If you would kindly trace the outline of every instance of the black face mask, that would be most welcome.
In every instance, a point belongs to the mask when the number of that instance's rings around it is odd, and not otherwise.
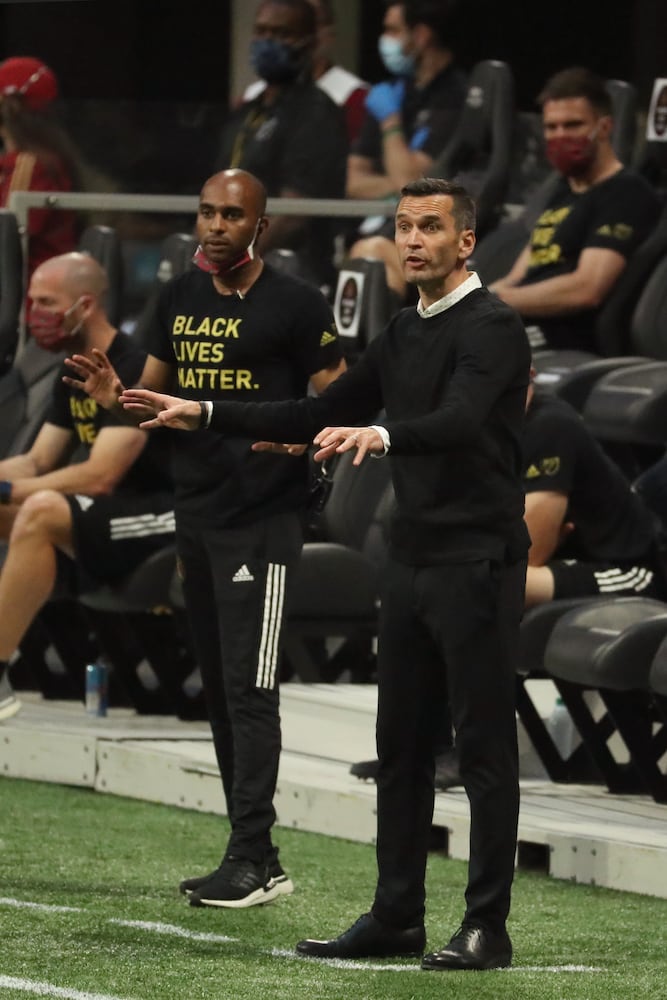
[[[309,62],[308,49],[304,46],[296,47],[275,39],[256,39],[251,42],[250,54],[251,64],[257,76],[270,84],[292,83],[304,74]]]

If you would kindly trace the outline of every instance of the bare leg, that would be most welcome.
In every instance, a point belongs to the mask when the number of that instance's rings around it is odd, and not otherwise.
[[[394,242],[386,237],[382,236],[374,236],[358,240],[353,244],[348,253],[349,258],[359,257],[382,260],[384,262],[388,286],[402,299],[406,296],[407,286],[402,274],[398,256]]]
[[[527,570],[526,580],[525,603],[525,607],[529,608],[539,604],[553,600],[554,596],[554,581],[553,574],[550,568],[546,566],[529,566]]]
[[[9,505],[0,507],[0,540],[6,540],[9,538],[15,519],[20,507],[14,503]]]
[[[0,661],[9,659],[14,652],[34,618],[53,590],[56,577],[56,548],[60,549],[72,556],[72,528],[70,507],[62,494],[46,490],[35,494],[26,500],[18,512],[10,535],[7,555],[0,577]]]

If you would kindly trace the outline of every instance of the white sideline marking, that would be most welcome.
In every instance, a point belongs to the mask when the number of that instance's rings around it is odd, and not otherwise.
[[[229,943],[238,941],[238,938],[206,932],[191,931],[176,925],[158,922],[153,922],[126,920],[111,917],[107,922],[113,924],[168,935],[194,940],[221,943]]]
[[[45,904],[9,898],[0,898],[0,905],[31,909],[48,912],[82,912],[81,908],[77,907],[72,907],[61,905],[49,904]]]
[[[413,972],[422,971],[416,958],[412,964],[386,964],[355,960],[298,956],[293,950],[274,948],[262,952],[273,957],[314,962],[335,968],[380,971]],[[119,926],[197,941],[217,943],[238,943],[238,938],[206,932],[198,932],[167,923],[110,918],[105,922]],[[74,1000],[120,1000],[120,998],[70,991],[43,983],[28,985],[30,981],[0,976],[0,986],[44,995],[70,998]],[[601,967],[569,964],[546,966],[516,966],[491,971],[507,973],[535,972],[554,973],[598,973],[606,971]],[[0,897],[0,905],[10,906],[55,912],[83,912],[81,908],[45,904]]]
[[[0,988],[35,994],[40,996],[57,997],[66,1000],[121,1000],[121,998],[111,995],[85,992],[73,989],[54,986],[53,984],[0,975]]]
[[[275,957],[291,958],[301,961],[315,962],[335,968],[380,971],[413,971],[421,972],[419,960],[415,959],[412,964],[383,964],[366,961],[334,958],[324,958],[301,956],[292,951],[277,948],[267,952]],[[509,968],[490,970],[501,973],[544,972],[553,973],[570,972],[596,973],[606,971],[600,967],[576,965],[563,965],[561,966],[514,966]]]

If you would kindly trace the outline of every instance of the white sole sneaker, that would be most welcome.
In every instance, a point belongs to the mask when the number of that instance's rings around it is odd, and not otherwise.
[[[18,713],[21,709],[22,705],[18,698],[13,693],[0,700],[0,721],[6,721]]]
[[[256,905],[263,905],[278,897],[282,893],[277,885],[271,885],[270,882],[264,887],[259,888],[245,897],[240,899],[228,899],[224,900],[197,896],[197,905],[224,908],[245,908]]]
[[[274,877],[269,879],[268,886],[269,888],[273,887],[277,887],[278,891],[278,895],[291,895],[294,891],[294,885],[291,879],[285,874]]]

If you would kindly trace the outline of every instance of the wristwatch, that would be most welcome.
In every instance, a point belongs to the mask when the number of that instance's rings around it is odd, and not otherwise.
[[[12,495],[12,489],[13,485],[11,481],[0,481],[0,505],[8,505],[11,503]]]

